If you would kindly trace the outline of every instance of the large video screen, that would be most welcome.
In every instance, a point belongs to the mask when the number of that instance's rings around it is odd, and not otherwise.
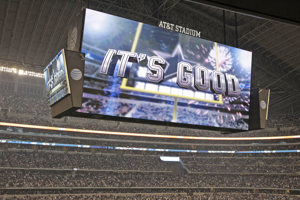
[[[159,121],[164,122],[243,130],[248,130],[249,126],[251,67],[252,53],[247,51],[210,41],[190,36],[177,32],[92,10],[86,9],[82,42],[82,52],[86,54],[85,65],[83,101],[82,107],[77,112],[90,114]]]
[[[68,79],[66,72],[66,65],[64,53],[64,50],[61,50],[55,57],[47,66],[44,70],[44,74],[46,87],[46,90],[49,96],[49,100],[50,106],[51,106],[63,98],[67,95],[70,94],[70,89]]]

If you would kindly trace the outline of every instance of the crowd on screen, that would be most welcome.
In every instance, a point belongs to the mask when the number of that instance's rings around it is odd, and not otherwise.
[[[81,108],[78,111],[85,113],[99,114],[106,115],[113,115],[121,117],[126,115],[133,107],[133,104],[129,103],[121,102],[107,98],[103,97],[104,98],[98,97],[100,98],[93,98],[85,100],[84,101]]]
[[[170,121],[172,120],[172,116],[173,110],[172,106],[166,105],[156,105],[152,103],[153,104],[142,104],[137,106],[134,113],[132,115],[138,118],[145,119],[153,120]]]
[[[221,127],[232,128],[236,128],[243,129],[247,127],[247,125],[243,119],[242,120],[242,115],[239,113],[235,114],[227,113],[223,113],[218,110],[214,111],[212,110],[202,109],[204,110],[186,107],[179,107],[178,110],[177,118],[177,122],[185,123],[189,123],[194,120],[201,122],[202,123],[198,125],[210,126]]]

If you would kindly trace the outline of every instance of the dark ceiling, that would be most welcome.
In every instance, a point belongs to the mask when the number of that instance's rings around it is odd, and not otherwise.
[[[67,46],[67,36],[72,21],[86,7],[150,24],[157,25],[159,20],[163,20],[201,31],[202,38],[223,43],[245,49],[253,52],[253,74],[252,87],[271,88],[270,113],[286,113],[300,114],[300,27],[296,25],[274,21],[248,15],[236,14],[232,12],[183,0],[75,0],[0,0],[0,64],[7,66],[15,66],[41,72],[49,60],[61,49]]]

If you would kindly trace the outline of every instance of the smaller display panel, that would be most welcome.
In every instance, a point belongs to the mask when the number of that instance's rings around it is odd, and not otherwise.
[[[66,71],[66,64],[65,59],[64,50],[61,50],[48,65],[44,70],[46,88],[47,92],[49,95],[49,100],[50,106],[51,106],[63,98],[67,95],[70,94],[70,90],[68,78]]]

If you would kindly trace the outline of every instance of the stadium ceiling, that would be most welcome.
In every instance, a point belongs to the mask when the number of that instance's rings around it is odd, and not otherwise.
[[[237,13],[219,8],[197,3],[187,0],[74,0],[0,0],[0,64],[10,66],[16,66],[30,69],[41,73],[44,67],[59,50],[66,47],[67,41],[67,34],[70,28],[71,21],[86,7],[135,20],[155,25],[162,20],[200,31],[202,38],[253,51],[253,75],[252,86],[257,87],[271,88],[271,112],[275,107],[277,112],[281,114],[281,110],[288,110],[292,113],[300,114],[300,26],[296,23],[285,23],[273,20],[241,14],[241,10]]]

